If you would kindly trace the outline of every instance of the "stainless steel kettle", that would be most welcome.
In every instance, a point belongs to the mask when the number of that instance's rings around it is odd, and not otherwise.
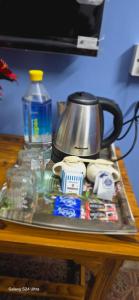
[[[64,111],[58,124],[54,139],[53,145],[53,149],[55,158],[54,161],[62,160],[65,155],[77,155],[75,156],[94,158],[98,157],[101,149],[107,147],[116,140],[121,131],[123,123],[123,116],[121,111],[118,105],[112,100],[100,97],[97,97],[91,94],[84,92],[76,92],[76,93],[69,95],[67,100],[66,107]],[[113,116],[113,130],[111,134],[103,140],[104,126],[104,111],[110,112]]]

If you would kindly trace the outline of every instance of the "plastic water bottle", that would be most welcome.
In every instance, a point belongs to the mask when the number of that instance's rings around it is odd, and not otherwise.
[[[22,100],[23,100],[23,106],[24,128],[24,140],[27,147],[36,147],[51,146],[52,142],[52,101],[49,95],[42,82],[43,80],[43,71],[39,70],[31,70],[29,71],[30,79],[30,83],[29,88],[26,93]]]

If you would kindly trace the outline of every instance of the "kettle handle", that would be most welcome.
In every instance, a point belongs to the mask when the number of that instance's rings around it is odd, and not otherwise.
[[[123,123],[123,115],[121,110],[119,106],[112,100],[101,97],[99,97],[99,103],[102,109],[102,114],[104,110],[112,114],[114,118],[113,121],[114,128],[112,133],[107,137],[103,140],[102,141],[101,147],[103,148],[107,147],[114,142],[119,135],[122,129]],[[103,128],[103,124],[102,122],[102,126]],[[103,115],[102,118],[103,120]]]

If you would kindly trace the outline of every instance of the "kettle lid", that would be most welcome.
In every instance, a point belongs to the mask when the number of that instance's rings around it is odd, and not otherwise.
[[[93,105],[98,103],[98,98],[95,96],[89,93],[81,91],[82,92],[76,92],[68,96],[68,101],[71,102],[84,105]]]

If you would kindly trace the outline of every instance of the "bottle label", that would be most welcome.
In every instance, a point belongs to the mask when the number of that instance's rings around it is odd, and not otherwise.
[[[48,101],[44,103],[30,102],[32,103],[26,102],[24,102],[24,129],[25,140],[26,142],[39,143],[50,143],[52,140],[52,113],[51,100]]]

